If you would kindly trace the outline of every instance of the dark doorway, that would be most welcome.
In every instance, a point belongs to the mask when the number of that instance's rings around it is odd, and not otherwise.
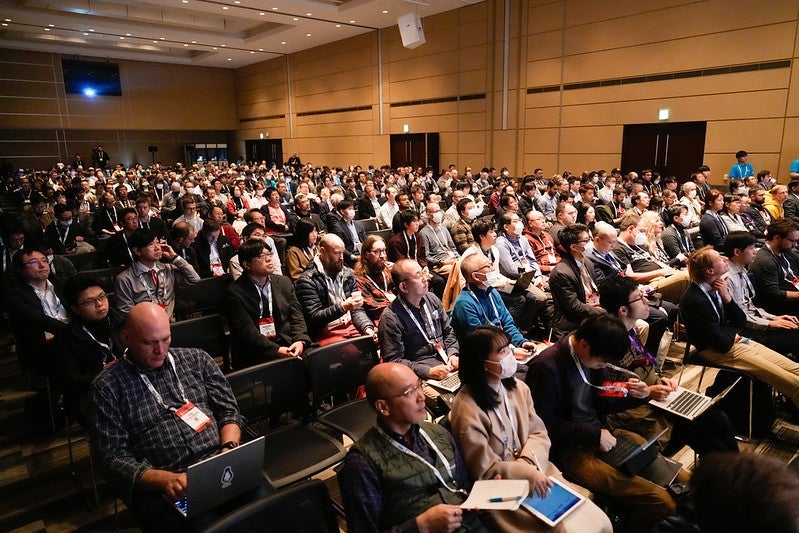
[[[417,134],[391,134],[390,139],[391,161],[392,168],[409,165],[415,168],[420,167],[424,168],[428,166],[432,167],[437,174],[440,171],[439,166],[439,133],[419,133]]]
[[[635,171],[639,173],[643,169],[651,169],[664,177],[675,175],[680,182],[685,182],[703,164],[706,129],[707,122],[685,122],[681,123],[665,123],[624,125],[621,167],[623,172]]]
[[[282,167],[284,162],[282,148],[282,139],[260,140],[245,140],[246,158],[248,162],[255,162],[266,161],[267,165],[275,164],[278,168]]]

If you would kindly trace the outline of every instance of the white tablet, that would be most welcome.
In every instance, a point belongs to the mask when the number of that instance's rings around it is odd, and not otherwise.
[[[535,494],[523,500],[521,505],[549,526],[554,526],[561,522],[564,518],[576,508],[583,503],[585,497],[576,492],[551,475],[549,478],[553,485],[550,492],[546,498],[542,498]]]

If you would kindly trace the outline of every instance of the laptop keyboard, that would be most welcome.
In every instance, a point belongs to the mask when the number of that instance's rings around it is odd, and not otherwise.
[[[634,441],[623,438],[617,438],[616,445],[609,451],[600,453],[600,457],[604,462],[617,469],[622,463],[638,446]]]
[[[451,373],[453,374],[448,375],[445,379],[440,381],[441,386],[445,388],[455,388],[455,389],[459,388],[461,384],[459,374],[455,373]]]
[[[697,406],[706,401],[706,397],[690,391],[684,390],[668,404],[668,409],[670,409],[677,413],[685,415],[690,415],[697,407]]]

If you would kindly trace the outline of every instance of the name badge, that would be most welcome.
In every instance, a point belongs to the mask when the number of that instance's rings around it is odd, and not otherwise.
[[[118,223],[114,223],[113,226],[113,228],[115,232],[119,232],[123,230],[122,229],[121,227]]]
[[[354,243],[354,250],[356,255],[360,254],[361,252],[362,243]]]
[[[600,305],[600,301],[599,294],[595,292],[590,292],[592,293],[587,294],[586,301],[587,305],[598,307]]]
[[[220,276],[224,275],[224,270],[221,262],[216,262],[211,265],[211,267],[212,271],[215,276]]]
[[[197,433],[201,432],[209,426],[211,422],[210,418],[191,402],[188,402],[175,411],[177,416]]]
[[[557,259],[555,254],[553,253],[548,253],[547,255],[549,264],[553,264],[557,262]]]
[[[799,290],[799,276],[795,276],[792,281],[791,279],[791,284],[796,288]]]
[[[394,301],[396,299],[396,295],[390,292],[384,292],[384,294],[386,298],[390,303]]]
[[[276,338],[276,328],[273,317],[267,317],[259,319],[259,330],[262,335],[268,338]]]
[[[458,256],[458,255],[454,250],[447,248],[446,252],[449,257],[453,258]]]

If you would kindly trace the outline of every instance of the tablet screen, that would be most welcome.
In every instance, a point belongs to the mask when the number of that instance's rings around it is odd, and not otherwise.
[[[524,500],[523,504],[533,510],[537,511],[536,514],[548,520],[551,524],[555,524],[572,509],[581,503],[582,498],[574,494],[562,486],[557,480],[553,480],[553,485],[549,494],[546,498],[542,499],[538,495],[534,494]]]

